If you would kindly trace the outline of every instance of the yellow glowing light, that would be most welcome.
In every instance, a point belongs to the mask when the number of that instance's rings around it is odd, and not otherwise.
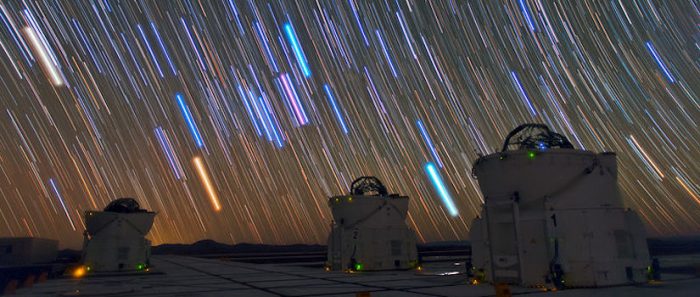
[[[22,31],[30,45],[34,53],[38,58],[38,62],[46,73],[47,74],[52,85],[57,86],[62,86],[65,84],[61,75],[57,67],[51,59],[48,52],[48,49],[44,43],[40,39],[37,35],[35,31],[32,27],[27,26],[27,27],[22,28]]]
[[[678,177],[676,177],[677,182],[681,185],[694,200],[699,204],[700,204],[700,199],[686,184],[683,180]]]
[[[636,140],[633,135],[630,135],[630,138],[634,143],[637,148],[642,154],[648,162],[653,168],[660,177],[662,178],[666,177],[664,175],[657,165],[653,160]]]
[[[79,266],[73,270],[72,275],[75,278],[81,278],[85,276],[87,272],[86,268],[83,266]]]
[[[215,190],[206,171],[201,157],[194,157],[193,161],[200,179],[204,186],[208,194],[212,204],[214,208],[217,212],[221,210],[221,206]]]

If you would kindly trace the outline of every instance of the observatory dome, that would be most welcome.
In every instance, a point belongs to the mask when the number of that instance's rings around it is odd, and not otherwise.
[[[85,218],[86,229],[84,233],[83,256],[83,263],[89,272],[140,271],[147,270],[149,265],[150,251],[150,241],[145,238],[152,226],[156,213],[141,209],[137,201],[132,198],[119,198],[108,204],[103,211],[85,211]]]
[[[417,260],[416,241],[414,232],[406,226],[405,220],[408,210],[408,197],[395,194],[389,194],[385,186],[375,177],[360,177],[353,182],[348,195],[329,197],[329,204],[334,218],[328,241],[328,268],[335,270],[375,270],[408,269],[418,266]]]
[[[504,282],[536,286],[548,284],[555,286],[602,286],[646,281],[645,272],[649,259],[643,225],[634,211],[625,208],[617,185],[617,171],[616,154],[609,152],[597,153],[577,149],[563,136],[540,124],[526,124],[518,127],[507,136],[500,152],[478,158],[473,165],[473,176],[477,178],[484,198],[482,210],[471,226],[472,258],[474,269],[482,271],[489,281]]]

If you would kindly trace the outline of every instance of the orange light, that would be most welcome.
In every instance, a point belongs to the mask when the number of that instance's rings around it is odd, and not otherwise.
[[[201,157],[196,157],[192,160],[196,168],[201,181],[204,185],[207,192],[214,208],[217,212],[221,210],[221,207],[215,190],[213,186],[207,173],[202,160]]]
[[[85,276],[87,272],[86,268],[83,266],[79,266],[73,270],[72,275],[75,278],[81,278]]]
[[[636,140],[633,135],[630,135],[630,138],[634,143],[637,149],[642,153],[649,164],[651,164],[655,171],[655,172],[662,178],[666,177],[664,175],[655,162],[651,159],[647,153],[639,144]]]

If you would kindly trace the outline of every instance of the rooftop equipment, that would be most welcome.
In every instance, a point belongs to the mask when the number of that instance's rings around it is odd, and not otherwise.
[[[327,269],[353,271],[408,269],[418,267],[415,233],[405,224],[408,208],[408,197],[395,194],[389,194],[385,186],[375,177],[361,177],[352,182],[349,195],[335,196],[328,199],[334,219],[328,241]]]
[[[645,281],[649,258],[644,228],[636,213],[624,206],[618,188],[616,154],[609,152],[597,153],[577,149],[563,136],[540,124],[524,124],[512,131],[505,140],[502,151],[478,158],[473,165],[473,175],[477,178],[484,197],[484,203],[480,215],[474,219],[470,232],[473,268],[488,281],[499,283],[503,282],[528,286],[589,287],[625,284]]]

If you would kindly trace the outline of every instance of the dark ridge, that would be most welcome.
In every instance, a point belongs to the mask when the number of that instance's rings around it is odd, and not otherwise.
[[[326,251],[326,246],[317,244],[313,245],[300,244],[286,245],[276,245],[243,243],[232,245],[221,243],[211,240],[202,240],[191,244],[165,244],[152,247],[152,254],[157,255],[171,254],[178,255],[192,255],[258,253],[321,253]],[[700,253],[700,236],[690,236],[686,237],[674,237],[648,238],[649,253],[653,256],[668,255],[691,254]],[[431,242],[422,244],[418,244],[418,251],[421,252],[470,250],[470,245],[469,241],[443,241],[441,242]]]
[[[203,240],[190,244],[164,244],[152,247],[152,254],[157,255],[169,254],[184,255],[221,254],[238,253],[271,253],[294,252],[326,252],[326,245],[308,245],[304,244],[282,245],[253,244],[247,243],[243,243],[232,245],[221,243],[211,240]],[[465,250],[470,248],[469,241],[445,241],[443,242],[434,242],[422,244],[418,244],[418,251],[430,251]]]
[[[422,252],[443,251],[471,250],[471,245],[469,241],[440,241],[438,242],[431,242],[419,244],[417,246],[418,253]]]
[[[649,251],[652,256],[669,255],[696,254],[700,254],[700,236],[687,236],[683,237],[673,237],[651,238],[647,240]]]
[[[325,252],[326,247],[322,245],[307,245],[303,244],[285,245],[277,245],[257,244],[243,243],[232,245],[221,243],[211,240],[202,240],[191,244],[165,244],[152,247],[152,254],[157,255],[167,254],[184,255],[224,254],[239,253],[271,253],[294,252]]]

